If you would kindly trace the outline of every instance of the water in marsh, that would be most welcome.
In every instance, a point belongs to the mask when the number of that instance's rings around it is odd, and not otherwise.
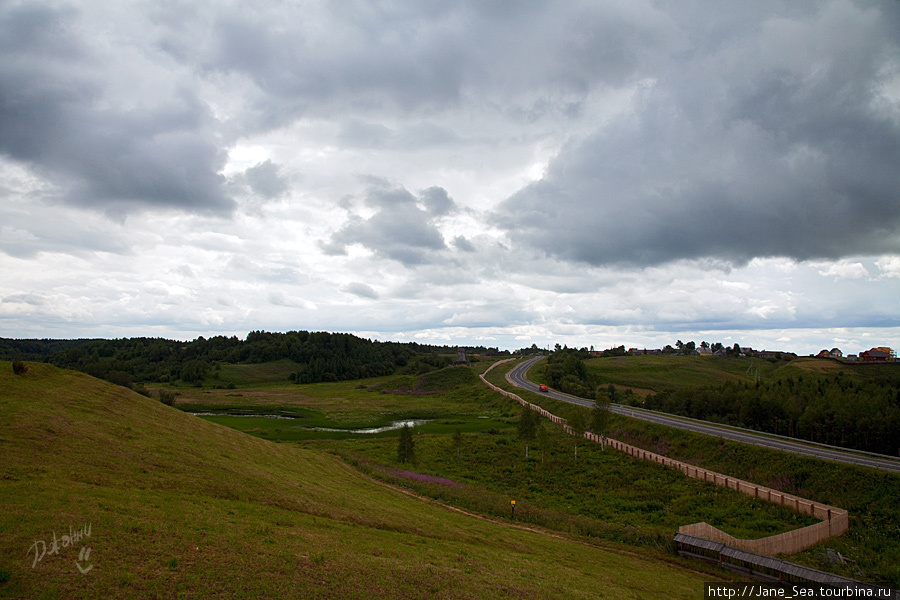
[[[337,432],[360,434],[375,434],[398,429],[407,426],[411,428],[422,425],[431,420],[419,419],[417,420],[405,420],[393,422],[385,426],[375,428],[357,429],[326,428],[324,427],[311,427],[307,429],[318,431]]]
[[[359,429],[343,428],[313,427],[303,427],[303,429],[316,431],[346,433],[357,434],[376,434],[399,429],[405,426],[416,427],[431,421],[427,419],[407,419],[392,422],[387,425],[379,427]],[[260,418],[283,419],[290,420],[303,418],[289,413],[258,413],[236,412],[190,412],[189,414],[196,416],[232,417],[239,418]]]
[[[290,420],[300,418],[294,415],[288,414],[279,414],[271,413],[261,414],[237,412],[189,412],[189,414],[196,416],[232,417],[249,418],[289,419]]]

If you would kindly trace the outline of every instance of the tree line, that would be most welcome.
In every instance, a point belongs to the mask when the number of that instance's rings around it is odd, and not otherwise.
[[[892,455],[900,453],[900,385],[896,375],[885,372],[862,378],[842,372],[832,376],[800,376],[766,382],[730,382],[718,385],[667,391],[648,396],[642,403],[645,408],[838,446]]]
[[[235,336],[199,337],[192,341],[181,341],[158,338],[87,339],[83,340],[16,340],[0,338],[0,360],[47,362],[63,368],[76,369],[117,384],[129,386],[138,383],[163,383],[179,381],[190,384],[201,384],[214,365],[222,363],[262,363],[285,359],[294,361],[298,365],[289,378],[297,383],[349,380],[393,374],[422,374],[452,363],[456,355],[456,348],[415,343],[385,342],[374,341],[346,333],[295,331],[283,333],[252,331],[242,340]],[[478,347],[467,349],[475,353],[498,353],[498,349]]]
[[[552,387],[566,393],[589,399],[596,399],[595,391],[599,384],[597,378],[589,373],[583,361],[591,357],[590,353],[586,348],[578,349],[570,349],[566,347],[561,347],[557,344],[555,351],[548,357],[544,369],[544,374]]]

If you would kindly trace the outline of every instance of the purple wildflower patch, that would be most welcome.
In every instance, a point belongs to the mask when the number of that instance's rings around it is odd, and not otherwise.
[[[434,476],[421,474],[409,471],[393,470],[391,473],[396,476],[406,477],[426,482],[449,486],[452,487],[463,487],[463,485],[448,479]]]

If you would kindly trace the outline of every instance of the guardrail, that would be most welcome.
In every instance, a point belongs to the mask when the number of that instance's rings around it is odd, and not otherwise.
[[[820,523],[780,534],[754,540],[738,539],[704,522],[680,527],[678,532],[707,539],[752,552],[769,556],[780,554],[795,554],[831,537],[842,535],[849,529],[849,514],[846,510],[806,499],[715,472],[642,449],[608,437],[603,438],[591,432],[587,432],[583,435],[588,440],[607,445],[635,457],[679,470],[687,476],[738,491],[764,501],[775,503],[821,519]],[[478,377],[493,390],[519,403],[524,407],[537,412],[549,420],[562,426],[567,433],[573,433],[566,420],[522,398],[487,381],[485,375],[496,366],[517,359],[507,359],[495,363]]]

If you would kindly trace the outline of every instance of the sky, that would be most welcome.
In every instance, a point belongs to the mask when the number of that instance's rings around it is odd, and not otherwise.
[[[689,1],[494,1],[346,2],[158,0],[142,2],[0,0],[0,338],[163,337],[177,339],[291,330],[351,332],[371,339],[496,347],[660,347],[680,340],[809,353],[836,347],[851,354],[877,346],[900,348],[900,2],[892,0]]]

